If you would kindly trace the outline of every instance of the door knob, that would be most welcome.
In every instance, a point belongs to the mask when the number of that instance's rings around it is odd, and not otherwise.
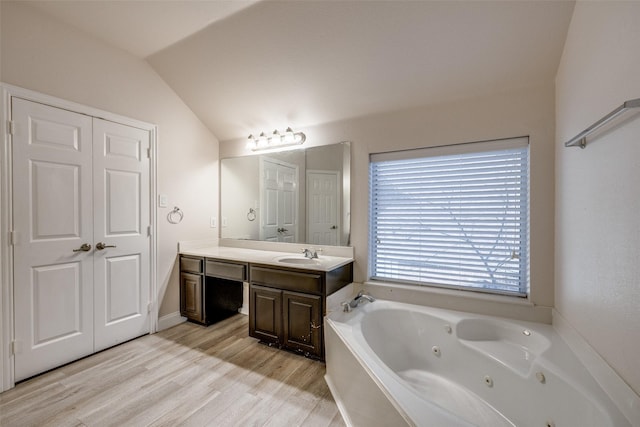
[[[83,244],[82,244],[80,248],[74,249],[73,248],[73,252],[90,251],[92,246],[89,244],[85,243]]]
[[[98,242],[96,245],[96,249],[98,250],[102,250],[106,248],[114,248],[117,246],[115,245],[106,245],[106,244],[102,242]]]
[[[330,227],[331,230],[334,230],[338,228],[336,225],[332,225],[334,226]]]

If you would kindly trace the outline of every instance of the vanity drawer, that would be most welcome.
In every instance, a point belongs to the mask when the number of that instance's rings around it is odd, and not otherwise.
[[[217,277],[231,280],[242,281],[247,281],[247,265],[243,264],[219,261],[207,259],[206,261],[205,274],[207,276]]]
[[[193,258],[182,256],[180,258],[180,270],[184,272],[190,272],[200,274],[203,272],[203,260],[199,258]]]
[[[318,293],[322,293],[322,278],[321,274],[313,273],[305,273],[252,266],[250,274],[252,283],[257,283],[282,289],[301,292]]]

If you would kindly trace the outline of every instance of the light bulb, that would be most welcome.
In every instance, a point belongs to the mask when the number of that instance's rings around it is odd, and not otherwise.
[[[250,134],[247,139],[246,148],[254,151],[257,146],[256,141],[253,135],[251,134]]]
[[[295,136],[293,130],[292,131],[291,127],[288,127],[285,132],[284,138],[286,143],[294,143],[295,141]]]
[[[272,145],[277,145],[281,144],[282,140],[282,136],[280,134],[277,129],[275,130],[274,130],[272,135],[271,140]]]
[[[259,147],[264,147],[268,146],[269,142],[268,138],[267,137],[264,132],[261,132],[258,138],[257,143]]]

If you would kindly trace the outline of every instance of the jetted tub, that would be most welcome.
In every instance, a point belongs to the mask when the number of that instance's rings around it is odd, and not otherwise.
[[[489,426],[622,427],[631,425],[550,325],[524,322],[381,300],[365,303],[349,312],[333,312],[325,319],[327,382],[347,424],[355,426]]]

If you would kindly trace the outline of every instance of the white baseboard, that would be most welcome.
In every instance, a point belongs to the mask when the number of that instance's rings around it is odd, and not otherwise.
[[[179,311],[177,311],[163,316],[158,319],[158,331],[161,331],[177,325],[186,321],[187,318],[181,316]]]

